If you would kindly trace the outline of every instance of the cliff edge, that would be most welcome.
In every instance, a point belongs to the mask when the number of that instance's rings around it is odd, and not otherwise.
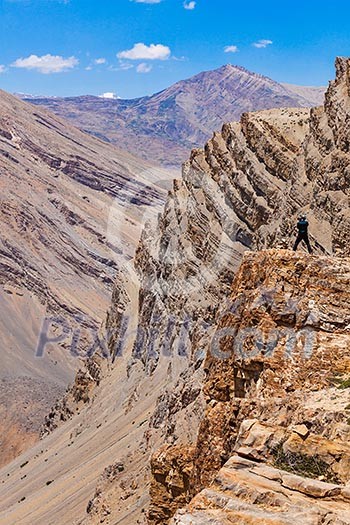
[[[201,523],[255,523],[350,524],[350,425],[350,309],[349,305],[350,259],[297,255],[285,250],[269,250],[246,254],[234,281],[230,297],[221,307],[216,318],[216,331],[205,354],[203,391],[206,404],[204,417],[199,427],[196,440],[181,447],[164,446],[153,455],[150,523],[165,523],[175,507],[202,489],[185,511],[178,512],[171,524]]]

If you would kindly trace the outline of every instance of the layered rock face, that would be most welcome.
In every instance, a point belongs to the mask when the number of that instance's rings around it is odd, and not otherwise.
[[[346,387],[350,372],[349,351],[349,259],[295,255],[283,250],[271,250],[246,254],[234,281],[230,299],[221,305],[216,317],[217,329],[206,351],[203,385],[206,406],[194,445],[196,450],[188,457],[184,443],[178,452],[178,457],[187,460],[179,472],[187,474],[188,480],[180,486],[177,462],[173,457],[177,447],[169,447],[156,453],[152,462],[153,481],[152,490],[151,523],[164,523],[168,517],[165,511],[181,500],[172,495],[174,485],[184,499],[209,484],[223,464],[234,454],[239,456],[226,467],[222,474],[225,479],[215,478],[215,484],[193,500],[187,512],[180,512],[173,523],[208,523],[216,517],[218,523],[229,523],[241,515],[241,523],[252,523],[253,518],[271,520],[280,511],[283,515],[277,523],[288,523],[294,513],[298,514],[305,502],[302,497],[314,495],[301,488],[289,487],[281,477],[288,474],[276,471],[262,491],[260,478],[248,478],[240,469],[256,467],[256,463],[245,463],[245,459],[260,463],[265,462],[278,468],[292,472],[295,476],[314,477],[337,485],[335,493],[338,497],[340,517],[347,505],[341,503],[349,489],[343,487],[350,481],[349,458],[349,393]],[[290,489],[301,492],[299,512],[289,494],[284,502],[292,507],[284,516],[285,504],[278,500],[280,482]],[[310,512],[310,523],[323,523],[324,509],[332,510],[332,504],[319,504]],[[271,495],[271,515],[264,505],[264,493]],[[168,507],[164,505],[165,493],[168,497]],[[301,513],[300,522],[307,518]],[[158,464],[163,457],[162,470]],[[294,481],[302,484],[301,477]]]
[[[0,332],[2,341],[0,383],[0,441],[1,463],[9,460],[25,447],[26,438],[31,443],[37,437],[40,424],[57,397],[61,396],[80,364],[78,357],[98,346],[98,331],[110,301],[111,289],[121,256],[131,257],[138,239],[137,230],[145,208],[154,211],[163,203],[164,190],[154,184],[157,178],[161,179],[161,171],[78,130],[42,109],[23,102],[8,94],[0,91],[0,181],[1,189],[0,222],[1,227],[0,258],[1,315]],[[114,216],[125,219],[115,224]],[[54,344],[46,344],[50,339]]]
[[[230,287],[245,251],[290,245],[294,240],[294,229],[299,212],[307,213],[310,224],[310,234],[315,253],[319,256],[340,250],[343,255],[349,254],[349,245],[341,231],[347,231],[348,187],[340,182],[346,175],[346,155],[341,152],[347,131],[343,123],[346,103],[349,60],[337,59],[337,78],[329,87],[324,108],[312,110],[272,110],[243,115],[240,123],[225,124],[221,133],[216,133],[203,150],[194,150],[189,161],[184,165],[183,180],[175,182],[156,230],[146,227],[136,257],[136,266],[141,276],[138,327],[128,372],[132,381],[133,371],[142,368],[151,376],[163,377],[167,386],[161,394],[150,424],[152,438],[176,445],[192,446],[204,431],[198,424],[205,412],[205,391],[202,386],[205,379],[207,350],[215,334],[219,307],[230,293]],[[169,483],[156,480],[151,491],[153,498],[149,517],[151,523],[164,523],[168,518],[168,511],[174,499]],[[207,477],[192,480],[192,487],[201,488],[222,464],[223,457],[228,458],[224,447],[211,470],[207,464],[203,469]],[[226,426],[234,443],[235,435],[230,430],[228,415],[223,412],[221,419],[212,423],[204,419],[202,423],[224,435]],[[159,461],[155,455],[154,468],[158,479],[168,479],[167,466],[159,475]],[[343,160],[335,175],[330,173],[330,168],[341,156]],[[197,461],[200,466],[206,453],[212,455],[201,442],[198,448],[204,452]],[[113,326],[117,333],[122,321],[120,310]],[[252,376],[259,377],[260,365],[253,365]],[[183,485],[178,498],[191,494]],[[339,108],[343,121],[334,117],[335,108]],[[338,362],[344,363],[345,356],[338,356]],[[334,186],[330,183],[333,178],[338,179]]]
[[[312,206],[315,217],[324,227],[328,221],[333,228],[332,237],[333,248],[343,253],[349,253],[349,137],[349,127],[348,118],[350,106],[349,92],[350,64],[348,59],[337,58],[336,63],[336,80],[330,83],[326,96],[324,107],[313,109],[310,116],[310,132],[305,142],[304,148],[305,154],[305,170],[308,178],[312,183]]]
[[[149,228],[145,229],[136,257],[136,266],[141,276],[140,314],[139,325],[142,330],[143,344],[138,347],[136,342],[134,354],[152,371],[160,358],[163,336],[168,333],[162,324],[174,310],[177,318],[210,320],[212,311],[226,294],[245,250],[270,247],[293,243],[297,217],[300,212],[308,213],[311,239],[316,253],[332,253],[339,248],[345,256],[350,250],[346,241],[348,205],[348,188],[345,182],[347,170],[347,158],[343,149],[348,133],[343,122],[346,118],[345,108],[350,102],[348,93],[344,103],[344,95],[348,81],[348,60],[337,59],[337,80],[331,84],[326,96],[325,108],[310,110],[272,110],[243,115],[240,123],[225,124],[221,133],[216,133],[203,150],[194,150],[189,161],[184,165],[183,179],[174,183],[156,232]],[[159,335],[158,343],[149,348],[145,343],[156,330]],[[337,172],[328,171],[337,164]],[[336,118],[334,113],[338,107],[340,115]]]
[[[196,451],[192,458],[192,479],[188,482],[194,491],[215,481],[193,500],[186,511],[179,511],[171,524],[200,523],[254,523],[254,519],[264,523],[343,523],[350,523],[349,502],[350,477],[349,416],[350,338],[349,281],[350,259],[291,255],[288,251],[274,250],[246,255],[233,284],[231,296],[218,315],[218,331],[213,339],[204,365],[206,373],[204,384],[207,408],[198,433]],[[219,468],[227,460],[224,469]]]
[[[172,356],[171,365],[181,368],[191,379],[196,375],[189,367],[196,366],[199,371],[206,339],[210,337],[216,309],[222,299],[226,297],[244,251],[284,245],[293,243],[295,223],[300,212],[307,212],[310,223],[310,235],[316,254],[329,253],[338,248],[345,254],[349,251],[348,243],[338,229],[347,228],[348,190],[345,186],[331,186],[325,182],[325,171],[315,166],[327,165],[340,153],[334,143],[329,142],[329,150],[325,151],[321,146],[321,137],[332,129],[327,125],[316,130],[314,123],[315,115],[322,115],[325,123],[333,119],[330,102],[322,109],[310,110],[271,110],[243,116],[240,123],[225,124],[221,133],[216,133],[203,150],[194,150],[189,161],[184,166],[183,179],[174,183],[156,231],[151,228],[145,228],[136,256],[136,266],[141,278],[138,330],[133,353],[134,360],[142,363],[148,373],[153,373],[159,367],[166,369],[170,350]],[[327,92],[327,100],[337,100],[339,87],[347,84],[347,68],[338,66],[338,76]],[[346,171],[339,170],[338,178],[345,176]],[[339,128],[336,133],[343,135],[346,131]],[[112,328],[118,332],[118,322]]]
[[[332,484],[308,479],[234,455],[219,472],[210,488],[203,490],[191,503],[188,510],[179,510],[170,522],[171,525],[227,525],[231,524],[252,525],[258,523],[264,525],[312,525],[331,524],[344,525],[350,522],[349,507],[349,489]]]

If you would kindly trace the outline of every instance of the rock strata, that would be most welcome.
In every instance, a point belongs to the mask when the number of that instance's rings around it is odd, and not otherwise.
[[[342,430],[347,436],[347,398],[335,412],[327,410],[327,404],[338,391],[330,389],[333,373],[345,378],[348,371],[346,344],[348,320],[346,292],[348,260],[327,258],[332,252],[343,257],[350,253],[347,239],[348,187],[340,182],[346,175],[346,118],[349,106],[348,81],[349,60],[337,59],[337,79],[329,84],[324,107],[310,110],[286,109],[244,114],[239,123],[225,124],[221,133],[215,133],[203,150],[194,150],[184,166],[182,180],[175,181],[156,230],[146,226],[136,256],[136,267],[141,279],[138,307],[138,324],[129,369],[130,382],[140,368],[151,377],[163,378],[166,383],[150,423],[151,443],[161,439],[170,444],[196,447],[191,487],[195,491],[204,488],[233,452],[241,424],[250,414],[263,424],[271,413],[276,414],[271,433],[275,436],[265,451],[262,444],[256,449],[247,443],[242,448],[246,457],[267,461],[282,448],[281,463],[302,462],[306,451],[301,448],[290,452],[288,448],[295,441],[285,427],[305,424],[310,431],[309,441],[328,439],[327,431],[340,421]],[[293,245],[297,217],[302,212],[308,215],[315,258],[293,256],[290,252],[266,252],[252,256],[255,263],[250,267],[248,254],[235,279],[245,251]],[[240,334],[237,344],[248,356],[240,361],[214,358],[209,350],[214,342],[218,356],[226,357],[225,338],[216,340],[219,326],[222,331],[228,330],[228,345],[238,327]],[[317,463],[326,478],[344,482],[347,477],[339,463],[327,444]],[[233,280],[241,286],[256,286],[256,302],[244,326],[244,295],[238,290],[234,302],[229,300]],[[318,402],[325,408],[319,412],[310,411],[304,420],[299,402],[305,391],[324,390],[325,399]],[[259,286],[268,276],[269,267],[274,267],[282,292],[280,297],[272,281],[263,292]],[[261,388],[262,381],[266,396],[265,407],[256,402],[256,385]],[[274,355],[264,374],[266,362],[260,355],[263,350]],[[347,451],[343,440],[341,454],[346,457]],[[249,360],[249,351],[260,356]],[[308,366],[303,366],[304,359],[311,357]],[[152,500],[153,518],[157,502]],[[118,315],[123,318],[124,305]],[[336,295],[339,287],[344,294]]]
[[[199,493],[192,501],[186,510],[179,510],[169,524],[174,525],[197,525],[216,524],[224,525],[234,523],[245,525],[257,523],[267,525],[322,525],[326,523],[330,525],[345,525],[350,523],[350,515],[349,504],[342,493],[343,487],[288,474],[275,468],[263,466],[259,463],[245,459],[239,456],[233,456],[219,471],[210,487]]]
[[[25,435],[28,434],[28,444],[32,443],[49,408],[64,392],[87,352],[101,351],[98,333],[111,297],[111,289],[119,264],[132,256],[137,240],[132,238],[146,210],[155,214],[164,197],[164,190],[153,183],[163,172],[138,159],[78,130],[45,110],[28,104],[0,90],[0,180],[1,192],[0,215],[1,234],[0,249],[0,306],[1,310],[0,331],[2,342],[0,394],[2,419],[9,425],[9,434],[21,432],[24,437],[21,450],[25,449]],[[1,448],[2,458],[13,457],[13,451],[18,449],[15,443],[13,450]],[[41,384],[46,396],[38,396],[36,384]],[[0,442],[8,444],[8,440],[1,429]],[[20,385],[34,385],[24,393]],[[120,219],[117,226],[113,220],[115,215]],[[10,389],[3,389],[4,384],[12,384]],[[17,402],[18,410],[9,410]],[[23,408],[23,396],[28,406]],[[14,397],[20,390],[22,397]]]
[[[217,329],[207,350],[204,368],[203,392],[206,403],[206,409],[198,430],[191,466],[190,489],[193,493],[209,485],[224,463],[235,453],[248,460],[278,466],[285,472],[282,485],[291,490],[299,490],[313,498],[340,494],[340,487],[350,482],[349,414],[349,393],[346,387],[350,372],[348,353],[350,343],[348,298],[350,262],[348,258],[339,259],[317,256],[296,255],[286,250],[270,250],[246,254],[233,282],[230,299],[221,306],[217,314]],[[338,485],[329,493],[332,486],[302,480],[311,477]]]

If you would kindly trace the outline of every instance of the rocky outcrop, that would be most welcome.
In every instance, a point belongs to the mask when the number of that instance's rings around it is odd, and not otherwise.
[[[305,478],[237,456],[233,456],[217,474],[212,485],[198,494],[186,510],[178,511],[169,524],[174,525],[199,525],[240,523],[245,525],[258,523],[265,525],[324,525],[345,525],[350,523],[349,500],[348,489],[341,486]]]
[[[192,485],[195,491],[209,483],[213,475],[232,454],[242,421],[256,411],[263,418],[255,402],[246,401],[247,392],[265,378],[270,377],[269,395],[280,387],[280,393],[264,408],[266,414],[279,413],[275,405],[292,406],[284,416],[291,426],[303,423],[295,418],[301,393],[297,386],[302,385],[304,390],[325,388],[327,401],[333,393],[329,389],[332,374],[348,373],[346,351],[342,345],[348,323],[345,296],[335,294],[342,280],[346,283],[348,263],[327,259],[326,254],[335,252],[344,256],[350,252],[346,238],[348,205],[348,186],[340,182],[346,178],[346,119],[348,104],[348,60],[337,59],[337,79],[330,84],[324,107],[311,110],[273,110],[243,115],[241,122],[228,124],[208,142],[204,150],[194,150],[189,161],[184,165],[183,180],[175,182],[156,232],[146,228],[137,253],[136,264],[141,276],[138,329],[130,369],[139,362],[148,374],[164,374],[167,382],[166,392],[161,394],[151,425],[154,434],[175,445],[197,445]],[[283,337],[288,349],[302,346],[307,355],[316,332],[323,335],[305,369],[302,365],[303,357],[292,356],[295,361],[274,353],[277,367],[262,375],[265,365],[262,359],[242,359],[241,368],[236,368],[231,361],[211,360],[208,350],[216,336],[218,320],[222,321],[222,330],[234,331],[235,311],[223,314],[220,305],[225,304],[244,251],[284,246],[292,241],[295,222],[300,211],[308,214],[313,247],[318,257],[314,263],[306,258],[289,260],[287,252],[262,254],[257,266],[268,267],[272,264],[285,269],[281,282],[285,279],[286,296],[282,300],[268,284],[257,303],[276,311],[277,319],[265,317],[261,320],[262,335],[271,330],[270,339],[256,342],[270,353]],[[347,398],[335,415],[325,411],[310,424],[312,439],[332,440],[323,426],[325,421],[342,422],[346,434]],[[239,282],[258,287],[267,274],[257,272],[256,280],[248,259],[239,272]],[[330,469],[329,476],[344,482],[336,473],[342,469],[329,451],[319,457]],[[317,310],[316,284],[309,294],[298,300],[298,291],[305,293],[313,273],[321,288],[317,292],[324,301],[324,306]],[[284,454],[305,455],[305,449],[289,451],[287,443],[291,436],[280,431],[280,440],[268,450],[281,446]],[[261,329],[254,309],[250,321],[242,330]],[[237,297],[237,318],[241,322],[244,308]],[[288,265],[295,280],[293,284],[288,281]],[[209,378],[216,365],[218,369],[209,387]],[[189,391],[189,403],[182,403],[182,396]],[[212,398],[207,389],[213,388],[216,393]],[[348,457],[343,444],[342,457]],[[247,337],[247,348],[252,338]]]
[[[345,236],[336,229],[347,231],[348,189],[340,184],[340,178],[346,176],[346,163],[343,171],[338,161],[338,180],[334,188],[325,179],[325,169],[341,154],[333,139],[322,137],[338,125],[333,118],[330,100],[340,98],[338,86],[347,86],[346,67],[338,67],[337,80],[331,84],[326,97],[328,101],[323,109],[310,110],[273,110],[243,115],[241,122],[224,125],[221,133],[216,133],[203,150],[194,150],[189,161],[184,165],[183,180],[174,183],[156,231],[145,228],[136,256],[136,267],[142,279],[139,306],[139,332],[134,349],[134,357],[141,360],[150,372],[154,370],[167,344],[174,348],[173,341],[181,342],[180,331],[191,333],[191,353],[202,336],[205,337],[221,298],[226,296],[244,251],[282,245],[287,237],[292,244],[297,216],[302,211],[308,214],[313,245],[316,253],[330,253],[340,248],[345,256],[349,249]],[[321,114],[325,126],[317,128],[314,119]],[[334,133],[346,135],[345,127],[340,125]],[[329,149],[322,147],[325,140]],[[175,322],[170,321],[174,311]]]
[[[89,96],[62,98],[57,97],[45,98],[36,97],[26,99],[35,104],[42,105],[58,115],[67,119],[80,128],[86,130],[104,140],[115,144],[130,152],[137,151],[140,156],[153,162],[157,161],[163,165],[179,167],[188,157],[188,151],[205,143],[214,131],[221,128],[223,122],[238,121],[244,112],[283,107],[304,107],[317,106],[323,104],[325,88],[311,88],[280,84],[266,77],[251,72],[241,67],[228,64],[212,71],[207,71],[185,80],[181,81],[154,95],[130,100],[111,99]]]
[[[156,503],[155,507],[150,506],[148,517],[149,522],[157,524],[166,523],[173,515],[176,510],[190,501],[191,492],[190,481],[193,469],[193,464],[195,448],[190,446],[172,446],[166,445],[158,450],[153,456],[151,462],[152,481],[150,489],[150,495],[151,501]]]
[[[261,461],[276,453],[275,447],[280,444],[284,452],[317,455],[330,466],[336,477],[346,464],[348,455],[346,441],[349,434],[347,410],[348,393],[331,387],[339,379],[341,385],[350,372],[348,355],[349,331],[348,288],[346,284],[348,278],[349,259],[337,260],[333,258],[298,256],[282,251],[268,251],[246,256],[234,281],[231,299],[220,313],[220,321],[204,366],[206,371],[204,391],[207,397],[207,410],[199,432],[196,481],[200,485],[206,483],[222,459],[229,456],[236,447],[247,456]],[[332,441],[343,440],[342,454],[332,453]],[[262,430],[250,421],[255,417],[268,426]],[[346,468],[340,480],[346,481],[350,475]],[[344,435],[335,431],[335,423],[343,428]],[[240,445],[240,433],[246,434],[245,444]],[[241,427],[243,419],[249,417],[248,427]],[[341,467],[335,460],[335,455],[344,462]],[[339,405],[329,402],[333,396]],[[254,428],[259,436],[255,444]],[[301,430],[295,425],[306,425]],[[252,445],[250,454],[248,443]]]
[[[155,418],[155,429],[165,425],[168,438],[173,439],[177,415],[181,414],[181,434],[193,435],[193,425],[186,423],[189,404],[196,403],[198,415],[203,404],[202,391],[204,350],[214,334],[218,306],[228,296],[230,287],[245,251],[277,246],[291,245],[298,214],[302,211],[308,213],[312,243],[316,254],[322,255],[341,248],[344,255],[350,250],[344,236],[337,233],[337,225],[343,224],[346,231],[346,216],[348,212],[347,189],[326,186],[320,191],[324,176],[321,170],[312,171],[321,156],[329,165],[329,155],[335,155],[335,145],[328,154],[322,146],[320,137],[330,128],[328,124],[316,129],[313,115],[322,113],[324,122],[333,121],[328,102],[323,109],[309,110],[272,110],[243,115],[240,123],[225,124],[221,133],[216,133],[203,150],[194,150],[189,161],[184,165],[182,181],[175,181],[156,230],[150,227],[145,228],[136,256],[136,267],[141,279],[138,309],[138,326],[129,368],[131,377],[133,366],[142,366],[148,374],[164,374],[169,388],[161,395]],[[330,85],[326,100],[338,98],[336,85],[346,85],[346,75],[338,68],[337,80]],[[110,315],[108,323],[118,334],[118,324],[112,324],[116,316]],[[120,323],[126,307],[120,304],[118,315]],[[111,354],[116,352],[114,341],[111,337]]]
[[[310,133],[305,142],[305,169],[307,177],[312,183],[312,208],[316,219],[323,225],[330,223],[332,230],[332,248],[342,253],[349,253],[349,245],[347,241],[349,232],[349,204],[348,200],[349,188],[349,127],[348,123],[349,103],[349,59],[339,58],[336,61],[336,80],[331,82],[326,94],[324,107],[313,109],[310,115]]]
[[[217,314],[217,329],[207,349],[204,365],[205,375],[203,388],[206,404],[205,413],[199,427],[191,466],[190,489],[193,494],[209,485],[224,463],[234,454],[247,459],[276,466],[295,475],[315,478],[345,486],[350,481],[349,414],[349,391],[350,364],[348,356],[350,341],[349,322],[350,318],[348,290],[350,260],[317,256],[295,255],[288,251],[272,250],[246,254],[233,283],[230,299],[222,304]],[[220,524],[230,519],[232,515],[220,514],[218,509],[215,513]],[[235,511],[240,510],[240,503],[229,505]],[[186,523],[179,513],[178,523]],[[198,501],[204,501],[201,497],[193,503],[195,509]],[[323,523],[320,518],[312,523]],[[286,486],[292,490],[298,490],[293,486]],[[209,499],[207,506],[212,506]]]

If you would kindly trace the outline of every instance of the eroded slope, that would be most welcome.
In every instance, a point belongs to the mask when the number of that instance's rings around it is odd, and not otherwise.
[[[1,194],[0,217],[1,233],[0,250],[1,322],[1,380],[1,415],[4,429],[13,424],[20,441],[25,441],[25,434],[37,436],[39,422],[36,413],[43,415],[72,378],[79,364],[77,356],[71,355],[72,335],[75,330],[76,352],[92,348],[111,296],[111,290],[120,258],[131,257],[138,238],[137,230],[145,209],[154,211],[163,201],[165,191],[154,183],[164,177],[165,173],[78,130],[42,109],[27,104],[8,94],[0,91],[0,182]],[[12,447],[5,436],[0,440],[7,443],[6,450],[1,446],[1,461],[5,462],[19,451],[14,437]],[[65,328],[60,345],[38,348],[41,328],[50,339],[59,338]],[[124,220],[116,226],[112,220],[114,215]],[[24,392],[19,383],[23,379],[27,387]],[[13,406],[18,401],[19,420]],[[35,358],[37,348],[41,357]]]

